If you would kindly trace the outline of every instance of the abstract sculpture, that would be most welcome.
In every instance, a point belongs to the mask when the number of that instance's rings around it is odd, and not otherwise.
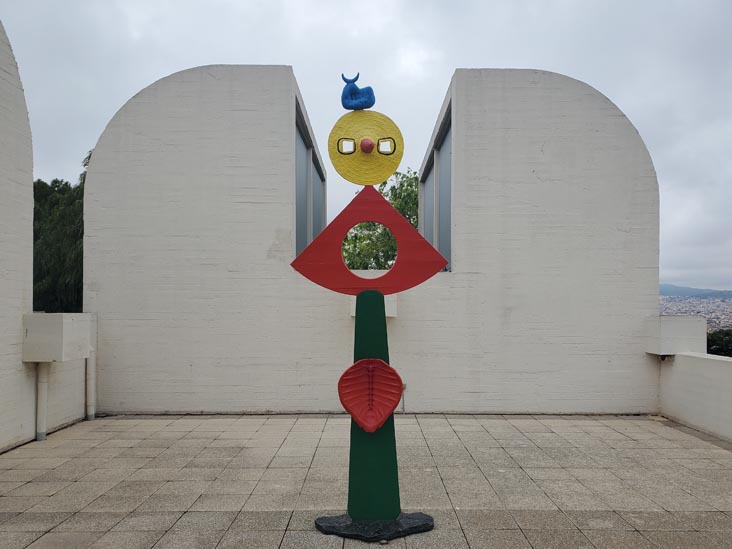
[[[354,362],[341,377],[338,387],[341,402],[352,418],[350,446],[348,514],[317,518],[314,523],[321,532],[369,541],[387,540],[429,530],[434,527],[433,518],[423,513],[402,513],[400,505],[395,432],[393,413],[402,396],[402,379],[389,362],[384,296],[414,287],[440,271],[448,262],[372,186],[389,178],[399,166],[403,153],[402,135],[395,123],[383,114],[365,110],[375,104],[373,89],[356,87],[357,76],[352,79],[342,78],[346,83],[342,95],[342,106],[353,111],[342,116],[333,127],[328,142],[329,155],[337,172],[347,180],[365,187],[352,201],[290,265],[310,280],[333,291],[357,296],[354,347]],[[391,230],[397,243],[398,254],[395,263],[387,273],[377,278],[361,278],[348,269],[342,258],[342,241],[353,225],[366,221],[379,222]]]

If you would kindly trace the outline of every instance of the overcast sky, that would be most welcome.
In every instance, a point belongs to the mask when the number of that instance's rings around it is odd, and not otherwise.
[[[647,144],[657,170],[661,200],[661,281],[732,290],[732,0],[497,1],[265,0],[0,0],[0,16],[16,55],[27,98],[34,143],[35,177],[45,179],[60,178],[76,181],[84,154],[93,147],[110,118],[130,97],[154,81],[179,70],[205,64],[292,64],[328,171],[330,219],[354,196],[354,186],[344,183],[329,164],[325,147],[331,126],[341,113],[339,73],[362,73],[362,84],[375,87],[377,109],[395,119],[405,136],[406,150],[401,167],[418,169],[452,73],[456,67],[533,68],[559,72],[584,81],[607,95],[632,120]]]

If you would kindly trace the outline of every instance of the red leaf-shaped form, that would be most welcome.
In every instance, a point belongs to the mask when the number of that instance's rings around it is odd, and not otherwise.
[[[420,284],[438,272],[447,264],[447,260],[392,206],[371,185],[358,193],[351,203],[299,254],[291,264],[293,268],[315,283],[334,291],[355,296],[366,290],[376,290],[385,295],[400,292]],[[342,253],[343,239],[351,228],[359,223],[369,221],[378,222],[390,229],[397,243],[397,255],[395,263],[387,273],[377,278],[361,278],[348,269],[343,260]]]
[[[341,402],[346,410],[363,430],[370,433],[374,432],[382,426],[398,405],[402,394],[402,381],[396,370],[380,359],[367,358],[358,361],[346,370],[339,380],[338,389]]]

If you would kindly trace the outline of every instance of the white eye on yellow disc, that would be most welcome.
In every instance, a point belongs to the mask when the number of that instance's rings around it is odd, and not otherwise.
[[[383,138],[378,140],[377,150],[381,154],[386,155],[390,155],[394,153],[396,148],[394,138]]]
[[[356,145],[355,140],[348,138],[342,138],[338,140],[338,152],[341,154],[350,154],[354,153],[356,149]]]

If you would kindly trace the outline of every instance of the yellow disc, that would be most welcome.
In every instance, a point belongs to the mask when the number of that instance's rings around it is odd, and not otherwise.
[[[329,156],[337,172],[346,180],[361,185],[373,185],[383,183],[397,170],[403,155],[404,144],[400,130],[390,118],[380,113],[367,110],[358,110],[347,113],[338,120],[331,131],[328,142]],[[373,144],[372,152],[365,152],[363,148],[368,149],[369,141]]]

